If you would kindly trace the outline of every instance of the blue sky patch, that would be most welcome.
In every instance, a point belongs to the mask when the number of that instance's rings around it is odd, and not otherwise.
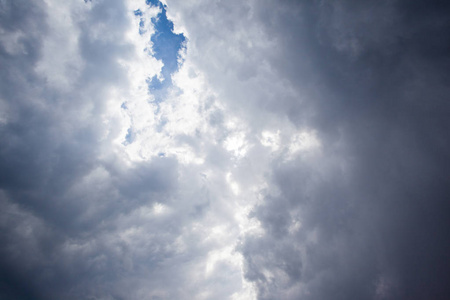
[[[173,31],[174,27],[172,22],[167,17],[166,10],[166,6],[157,0],[147,0],[146,3],[152,6],[158,6],[161,10],[161,11],[156,18],[152,18],[151,20],[155,27],[155,33],[152,35],[151,40],[153,44],[153,49],[154,57],[163,62],[163,67],[161,71],[162,77],[161,81],[155,76],[147,81],[148,83],[150,92],[154,95],[157,102],[160,102],[166,93],[168,87],[172,85],[172,80],[171,75],[178,70],[179,66],[178,64],[179,52],[184,47],[186,38],[183,34],[175,34]]]

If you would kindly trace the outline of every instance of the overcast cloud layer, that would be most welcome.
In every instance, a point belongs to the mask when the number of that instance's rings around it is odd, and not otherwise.
[[[450,5],[448,1],[349,1],[307,1],[109,0],[35,0],[0,0],[0,299],[224,299],[257,300],[282,299],[450,299],[450,83]]]

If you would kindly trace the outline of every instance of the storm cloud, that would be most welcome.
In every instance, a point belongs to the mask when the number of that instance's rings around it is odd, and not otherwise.
[[[450,229],[450,113],[449,60],[450,5],[443,1],[206,1],[202,0],[182,1],[54,1],[4,1],[0,3],[0,259],[0,299],[450,299],[449,275]]]

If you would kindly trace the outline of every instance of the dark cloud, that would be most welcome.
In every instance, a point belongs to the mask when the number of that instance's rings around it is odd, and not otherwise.
[[[45,59],[45,49],[50,41],[54,24],[50,24],[48,13],[62,13],[58,11],[49,12],[46,4],[42,2],[3,1],[1,25],[5,37],[1,46],[1,82],[0,95],[4,111],[2,115],[0,157],[1,218],[0,299],[93,299],[97,297],[129,298],[125,292],[114,288],[112,282],[120,282],[132,266],[133,254],[151,265],[170,256],[162,253],[171,252],[171,234],[153,237],[153,242],[161,247],[165,244],[168,250],[153,250],[146,259],[130,250],[123,238],[115,235],[124,229],[117,220],[143,206],[166,201],[170,192],[177,184],[177,162],[170,158],[161,158],[125,169],[122,161],[109,150],[102,118],[108,103],[108,89],[112,86],[127,86],[124,70],[117,60],[129,56],[132,46],[116,41],[123,39],[128,23],[124,4],[120,1],[96,4],[82,17],[73,14],[66,22],[78,22],[80,32],[66,32],[77,37],[74,57],[79,50],[82,60],[79,73],[69,80],[72,86],[65,90],[56,84],[49,71],[53,67],[43,63],[47,71],[44,75],[38,70]],[[59,51],[70,51],[62,39]],[[132,222],[122,225],[127,228],[140,225]],[[57,74],[61,79],[67,74]],[[100,27],[103,32],[94,32]],[[57,59],[59,52],[53,54]]]
[[[3,1],[0,5],[0,139],[0,299],[255,299],[450,299],[448,283],[450,240],[449,232],[450,161],[448,85],[449,52],[449,5],[444,1],[332,1],[259,1],[240,3],[233,1],[167,1],[164,12],[172,34],[180,37],[180,27],[188,42],[183,66],[171,73],[172,84],[157,108],[152,106],[147,86],[139,87],[137,76],[148,76],[132,68],[138,47],[129,35],[133,19],[139,35],[139,18],[157,8],[142,3],[130,9],[125,1],[44,2]],[[235,257],[242,254],[242,266]]]
[[[337,2],[285,3],[283,9],[261,8],[261,19],[270,18],[265,28],[282,44],[282,55],[270,63],[299,90],[299,94],[307,91],[314,116],[305,116],[301,109],[292,109],[298,102],[281,102],[293,122],[300,125],[307,119],[310,127],[318,129],[324,148],[318,164],[300,159],[275,165],[272,179],[281,192],[278,197],[266,196],[263,204],[255,209],[252,216],[260,221],[266,233],[257,243],[252,236],[245,240],[242,252],[246,258],[247,278],[257,284],[260,299],[276,299],[282,294],[284,299],[367,299],[444,299],[449,296],[446,254],[450,246],[448,231],[449,192],[448,171],[444,166],[448,164],[449,142],[445,129],[449,128],[447,95],[448,41],[442,37],[449,33],[448,7],[444,2],[433,4],[401,1],[372,3]],[[297,266],[300,276],[283,271],[285,276],[296,279],[300,289],[292,294],[271,264]],[[298,234],[290,234],[286,229],[292,217],[292,210],[297,210],[302,226]],[[297,244],[297,255],[276,255],[279,247],[288,249]],[[263,274],[263,270],[270,270],[275,278]],[[307,236],[313,232],[316,237],[312,243]],[[259,244],[277,245],[268,248]],[[296,262],[301,255],[303,264]]]

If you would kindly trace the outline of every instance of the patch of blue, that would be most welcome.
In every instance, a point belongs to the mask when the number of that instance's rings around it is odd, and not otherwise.
[[[137,16],[142,16],[143,14],[141,10],[139,9],[138,9],[134,11],[134,15]]]
[[[127,145],[133,143],[133,142],[135,138],[135,134],[132,129],[133,128],[129,128],[127,131],[127,134],[125,138],[125,142],[122,144]]]
[[[174,27],[172,22],[167,17],[166,10],[166,6],[157,0],[147,0],[146,3],[152,6],[160,6],[161,11],[156,17],[151,20],[155,27],[155,33],[152,35],[151,40],[153,44],[153,52],[155,58],[162,61],[163,65],[161,72],[163,76],[163,80],[159,80],[156,76],[148,80],[149,89],[154,95],[157,102],[160,102],[166,93],[167,88],[172,85],[172,74],[178,70],[179,66],[178,64],[179,52],[183,47],[186,39],[183,34],[175,34],[173,31]]]
[[[159,15],[157,21],[153,19],[152,21],[155,25],[156,32],[151,39],[153,43],[153,50],[155,54],[155,58],[162,60],[164,64],[163,73],[164,77],[170,77],[164,75],[174,73],[178,68],[178,53],[182,46],[185,41],[185,38],[183,34],[173,34],[173,23],[167,19],[166,11],[164,8]]]
[[[146,81],[149,87],[150,91],[152,91],[159,90],[163,88],[163,82],[157,78],[156,74],[155,76],[150,79],[150,78]]]
[[[142,35],[146,33],[148,31],[145,28],[145,19],[141,17],[140,19],[139,28],[139,34]]]
[[[146,4],[148,5],[155,6],[159,6],[163,4],[158,0],[146,0]]]

